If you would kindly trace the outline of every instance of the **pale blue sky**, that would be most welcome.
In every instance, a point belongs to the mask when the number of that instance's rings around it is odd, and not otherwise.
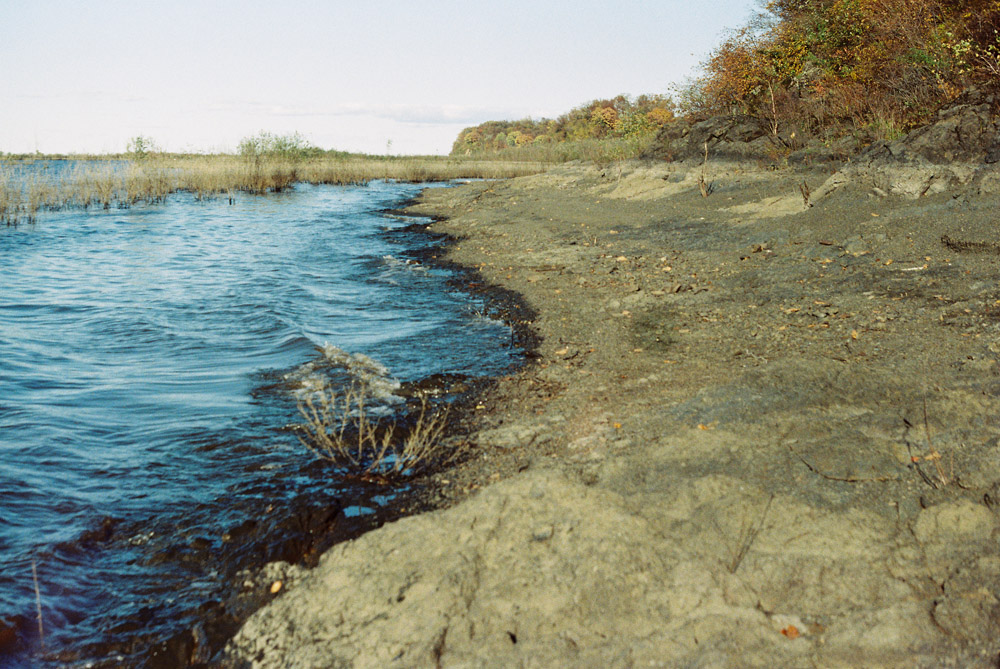
[[[168,150],[233,150],[241,138],[261,130],[282,133],[298,131],[320,147],[382,154],[391,139],[393,153],[447,153],[460,129],[488,120],[554,117],[588,101],[619,94],[664,93],[690,75],[727,31],[747,23],[756,5],[755,0],[685,1],[579,0],[487,2],[364,0],[295,1],[131,0],[0,0],[0,152],[115,152],[124,150],[128,138],[143,134]]]

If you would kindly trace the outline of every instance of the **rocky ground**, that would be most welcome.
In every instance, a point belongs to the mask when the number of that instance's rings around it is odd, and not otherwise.
[[[539,176],[428,191],[413,211],[447,217],[432,228],[455,236],[449,259],[477,270],[485,280],[521,294],[536,315],[528,325],[540,339],[534,360],[485,394],[470,421],[475,457],[435,479],[444,509],[397,521],[330,550],[313,571],[274,569],[267,582],[282,580],[283,594],[251,618],[229,645],[229,663],[265,667],[594,666],[996,667],[1000,661],[1000,318],[1000,179],[990,163],[945,169],[926,163],[859,161],[832,175],[833,167],[768,168],[712,159],[560,168]]]

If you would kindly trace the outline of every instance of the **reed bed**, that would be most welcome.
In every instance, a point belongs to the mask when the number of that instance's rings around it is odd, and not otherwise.
[[[239,193],[262,194],[285,190],[297,183],[358,185],[377,180],[387,180],[416,183],[470,178],[501,179],[540,173],[551,165],[542,161],[509,161],[432,157],[319,157],[301,160],[259,158],[251,160],[234,154],[208,156],[165,156],[136,161],[123,160],[81,161],[55,178],[42,171],[0,165],[0,220],[8,225],[35,220],[39,212],[75,208],[125,208],[141,203],[158,203],[175,192],[189,192],[199,199],[226,197],[232,202]]]

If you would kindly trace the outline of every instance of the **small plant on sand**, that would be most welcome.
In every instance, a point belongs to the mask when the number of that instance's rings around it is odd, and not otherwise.
[[[704,156],[698,183],[702,198],[706,198],[711,195],[715,188],[715,183],[706,181],[706,167],[708,163],[708,155],[709,153],[707,140],[704,145]]]
[[[734,544],[729,546],[730,550],[729,558],[725,565],[728,573],[735,574],[752,547],[758,536],[762,531],[775,496],[772,494],[756,518],[751,517],[749,508],[745,510],[739,533]],[[716,529],[722,537],[727,537],[716,522]]]
[[[380,421],[368,408],[370,389],[362,382],[356,382],[339,393],[327,387],[300,400],[298,409],[307,422],[299,428],[305,434],[298,439],[317,455],[345,469],[349,474],[365,480],[383,483],[414,476],[426,471],[435,464],[449,464],[462,454],[460,450],[446,450],[441,440],[447,425],[447,411],[433,412],[425,396],[421,400],[419,409],[404,425],[397,421]]]

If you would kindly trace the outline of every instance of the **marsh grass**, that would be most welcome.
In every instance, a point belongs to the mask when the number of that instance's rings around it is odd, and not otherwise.
[[[482,179],[502,179],[539,173],[549,167],[548,162],[537,160],[507,161],[442,157],[385,157],[336,154],[300,159],[260,156],[251,160],[238,155],[178,156],[161,154],[140,160],[80,161],[58,178],[24,169],[14,170],[0,163],[0,220],[8,224],[34,221],[40,211],[97,206],[106,209],[161,202],[172,193],[189,192],[200,200],[226,197],[232,203],[240,193],[257,195],[283,191],[300,182],[316,184],[361,185],[377,180],[419,183],[469,178]],[[13,165],[28,165],[14,161]]]
[[[16,222],[18,212],[20,209],[20,201],[21,189],[17,184],[15,179],[9,170],[2,170],[0,173],[0,220],[8,224]]]
[[[448,448],[441,442],[447,423],[447,410],[435,411],[424,396],[418,410],[409,416],[406,423],[378,419],[369,408],[370,390],[363,382],[356,382],[339,393],[329,388],[324,388],[299,400],[299,410],[306,422],[298,427],[304,435],[299,437],[300,442],[320,457],[343,469],[346,474],[365,480],[385,483],[417,475],[437,465],[447,465],[462,455],[461,449]]]

